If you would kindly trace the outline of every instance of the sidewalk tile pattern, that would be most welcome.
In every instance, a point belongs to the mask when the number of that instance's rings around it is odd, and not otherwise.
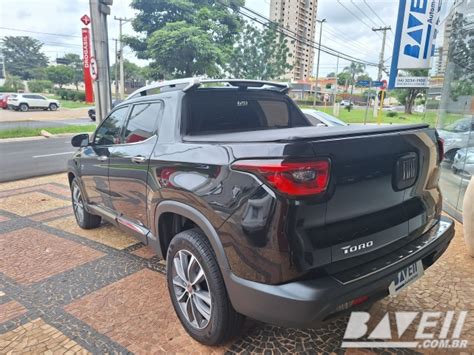
[[[184,331],[172,307],[166,286],[165,265],[153,251],[116,228],[105,223],[98,229],[85,231],[77,227],[70,205],[69,187],[65,174],[61,174],[0,184],[0,353],[48,353],[89,354],[115,353],[120,354],[187,353],[257,353],[273,354],[292,353],[335,353],[361,354],[372,353],[395,354],[420,352],[408,349],[340,349],[348,318],[341,318],[318,329],[296,329],[277,327],[250,320],[246,321],[239,337],[219,347],[206,347],[196,342]],[[425,276],[395,298],[388,298],[378,302],[372,307],[369,329],[373,328],[388,311],[458,311],[465,310],[469,312],[462,335],[470,344],[465,354],[474,353],[474,259],[466,255],[460,225],[456,225],[457,234],[448,250],[436,264],[425,272]],[[412,340],[417,328],[415,323],[407,331],[402,340]],[[428,353],[439,353],[438,349]]]

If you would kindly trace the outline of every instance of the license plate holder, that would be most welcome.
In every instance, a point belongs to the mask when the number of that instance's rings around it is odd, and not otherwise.
[[[401,291],[420,278],[421,278],[424,272],[423,264],[421,260],[419,260],[414,263],[400,270],[390,284],[388,289],[391,296],[397,296]]]

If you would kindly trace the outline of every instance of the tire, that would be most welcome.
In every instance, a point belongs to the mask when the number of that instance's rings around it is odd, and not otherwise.
[[[55,111],[59,108],[58,107],[56,104],[52,103],[49,105],[49,109],[52,111]]]
[[[29,108],[28,104],[25,103],[21,103],[19,106],[19,110],[23,112],[27,112],[29,109]]]
[[[199,229],[191,229],[179,233],[172,239],[167,252],[167,280],[169,293],[176,313],[187,333],[201,343],[208,345],[216,345],[224,343],[236,334],[240,330],[245,317],[236,312],[230,302],[222,276],[212,248],[204,234]],[[204,272],[197,282],[196,280],[199,270]],[[191,274],[188,273],[188,267],[191,263]],[[179,264],[186,266],[179,271]]]
[[[71,183],[71,195],[74,214],[77,223],[81,228],[86,229],[91,229],[99,227],[101,223],[101,217],[96,215],[91,214],[86,211],[84,207],[83,196],[81,189],[76,179],[74,178]]]

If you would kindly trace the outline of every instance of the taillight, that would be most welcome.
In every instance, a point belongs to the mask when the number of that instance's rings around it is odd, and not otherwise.
[[[292,162],[281,160],[245,160],[237,161],[231,166],[234,169],[253,173],[262,178],[271,186],[281,193],[290,196],[307,196],[320,194],[326,190],[328,185],[330,173],[330,161],[325,159],[324,160],[297,162]]]
[[[439,162],[441,162],[444,158],[444,141],[441,137],[437,137],[438,151]]]

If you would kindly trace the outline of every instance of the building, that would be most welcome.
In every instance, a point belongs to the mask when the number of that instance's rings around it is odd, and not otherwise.
[[[312,75],[314,60],[314,48],[309,45],[308,41],[314,41],[317,9],[317,0],[271,0],[270,9],[270,19],[275,22],[279,23],[294,34],[300,41],[289,39],[288,45],[291,55],[288,59],[288,63],[292,65],[292,69],[285,75],[285,79],[294,81],[307,79]]]
[[[452,32],[453,21],[455,14],[459,12],[463,13],[468,23],[472,24],[474,20],[474,0],[455,0],[453,5],[445,19],[443,41],[442,46],[440,46],[438,63],[436,65],[436,71],[437,75],[444,75],[446,70],[447,60],[449,49],[449,44]]]

